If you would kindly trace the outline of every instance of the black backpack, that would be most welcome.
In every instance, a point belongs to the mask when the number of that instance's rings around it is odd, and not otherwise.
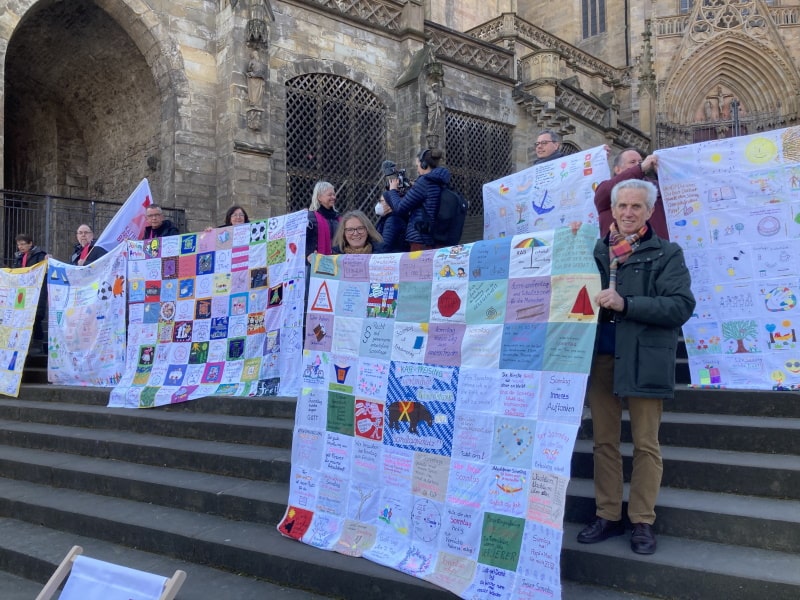
[[[462,235],[468,208],[468,202],[459,192],[448,186],[442,186],[439,208],[432,233],[433,240],[437,246],[450,246],[458,244]]]

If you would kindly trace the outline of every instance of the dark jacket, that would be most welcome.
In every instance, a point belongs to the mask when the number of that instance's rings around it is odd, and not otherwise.
[[[92,240],[89,245],[90,249],[85,259],[84,266],[90,264],[106,254],[108,253],[104,248],[95,245],[95,240]],[[71,264],[78,265],[78,261],[80,257],[83,247],[80,243],[74,245],[74,250],[70,260]]]
[[[381,217],[376,225],[376,228],[383,238],[384,253],[392,253],[406,252],[410,249],[406,239],[407,221],[398,214],[393,212]]]
[[[29,256],[27,262],[26,267],[31,267],[45,259],[47,255],[47,252],[37,246],[33,246],[28,254]],[[24,253],[20,252],[16,252],[14,256],[13,268],[21,268],[23,255]]]
[[[655,185],[658,193],[654,209],[649,221],[656,235],[666,240],[670,239],[669,235],[664,208],[657,179],[645,175],[640,165],[634,165],[609,179],[599,184],[595,192],[594,201],[598,214],[601,238],[609,234],[609,229],[613,219],[611,208],[611,191],[616,184],[622,181],[633,179],[637,179],[649,181]]]
[[[151,226],[146,226],[142,239],[149,239],[159,237],[165,237],[175,235],[179,235],[180,233],[177,227],[173,225],[170,220],[165,219],[159,227],[154,230]]]
[[[548,156],[542,158],[538,158],[533,161],[533,165],[541,164],[545,163],[562,158],[566,157],[567,155],[560,151],[557,151],[552,154]]]
[[[432,234],[435,220],[439,209],[442,187],[449,185],[451,177],[449,170],[444,167],[436,167],[428,173],[419,177],[411,188],[402,196],[395,190],[388,190],[383,193],[383,197],[394,211],[401,217],[408,219],[405,240],[410,243],[417,243],[432,247],[435,245]]]
[[[695,305],[695,299],[690,288],[691,280],[681,248],[677,245],[653,235],[650,229],[636,250],[617,270],[617,291],[626,301],[625,309],[620,314],[602,309],[599,316],[601,336],[614,336],[614,393],[619,396],[670,398],[674,396],[676,351],[679,329],[692,315]],[[603,290],[609,286],[609,258],[608,235],[595,245],[595,260],[600,271]],[[613,313],[614,323],[608,323]]]
[[[307,257],[318,250],[318,227],[317,218],[314,211],[309,211],[308,216],[308,229],[306,239],[306,255]],[[321,205],[316,212],[326,219],[330,232],[331,244],[339,222],[339,212],[329,209]]]

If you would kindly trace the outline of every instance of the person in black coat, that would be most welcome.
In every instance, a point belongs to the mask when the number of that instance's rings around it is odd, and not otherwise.
[[[15,240],[17,247],[17,251],[14,256],[13,268],[31,267],[47,258],[47,252],[35,245],[32,237],[28,234],[23,233],[16,236]]]
[[[218,226],[218,228],[233,226],[249,223],[250,221],[248,214],[240,205],[232,205],[227,211],[225,216],[224,223]],[[211,230],[215,229],[209,226],[205,228],[205,232],[213,231]]]
[[[17,251],[14,257],[13,268],[31,267],[47,259],[47,252],[35,245],[31,235],[23,233],[16,236]],[[44,332],[43,323],[47,307],[47,288],[45,279],[37,306],[32,331],[31,354],[40,354],[43,349],[46,354],[46,338]]]
[[[141,239],[145,240],[155,238],[176,235],[180,234],[178,228],[169,220],[164,219],[163,213],[161,207],[155,204],[151,204],[146,209],[146,217],[148,224],[145,229]]]
[[[417,170],[420,175],[412,187],[401,196],[398,190],[400,182],[398,178],[389,178],[389,190],[383,193],[384,214],[395,213],[408,220],[405,239],[412,251],[433,249],[435,245],[433,233],[441,199],[442,189],[450,184],[451,175],[448,169],[439,165],[443,158],[442,149],[424,149],[418,155],[416,161]]]
[[[407,221],[397,213],[391,212],[387,214],[384,213],[383,202],[378,202],[375,207],[376,214],[380,217],[375,227],[377,231],[383,238],[383,244],[384,252],[389,253],[409,252],[409,246],[405,238],[407,225]]]
[[[319,180],[313,189],[308,218],[308,229],[306,239],[306,254],[307,258],[315,252],[326,254],[332,254],[333,239],[339,223],[339,213],[335,210],[336,194],[333,184]]]
[[[74,247],[74,251],[70,260],[71,264],[78,266],[82,266],[90,264],[107,253],[105,249],[95,244],[92,228],[87,224],[82,224],[78,227],[76,235],[78,242]]]

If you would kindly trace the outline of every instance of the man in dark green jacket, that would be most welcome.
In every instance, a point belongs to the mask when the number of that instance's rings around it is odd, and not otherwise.
[[[674,397],[676,347],[680,328],[691,316],[695,306],[690,277],[681,247],[656,236],[648,222],[656,201],[657,189],[649,182],[633,178],[619,183],[611,190],[612,222],[610,233],[595,246],[595,259],[600,270],[603,290],[595,298],[600,307],[598,345],[594,359],[587,392],[592,416],[594,436],[594,481],[596,501],[596,518],[577,535],[580,543],[594,543],[625,533],[622,518],[623,477],[620,438],[623,399],[629,410],[634,449],[628,509],[628,516],[634,528],[631,540],[631,549],[638,554],[652,554],[657,548],[652,527],[663,468],[658,438],[663,399]]]

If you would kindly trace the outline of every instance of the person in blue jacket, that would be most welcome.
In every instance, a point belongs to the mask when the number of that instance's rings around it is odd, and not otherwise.
[[[409,251],[409,246],[406,240],[406,236],[407,220],[403,218],[397,213],[392,212],[384,213],[385,202],[381,200],[375,205],[375,213],[380,217],[375,226],[377,231],[383,238],[384,253],[397,253]]]
[[[415,181],[414,185],[401,196],[398,191],[399,183],[398,178],[389,178],[389,189],[383,193],[384,213],[394,212],[408,220],[405,239],[411,251],[428,250],[436,247],[433,236],[436,217],[438,213],[442,189],[450,184],[451,174],[447,168],[440,165],[444,156],[441,149],[423,149],[416,158],[416,166],[420,177]]]

